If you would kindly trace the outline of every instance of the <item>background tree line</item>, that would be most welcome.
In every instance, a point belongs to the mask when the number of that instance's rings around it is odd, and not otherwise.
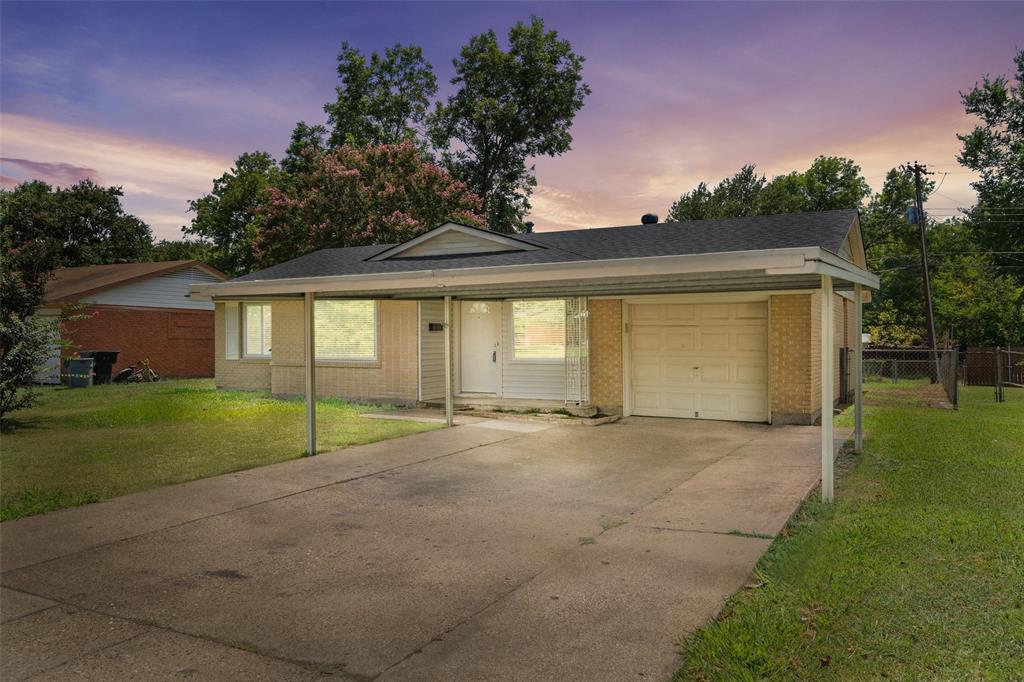
[[[987,77],[961,96],[966,112],[981,119],[971,132],[958,136],[962,146],[957,162],[979,174],[980,179],[972,184],[979,198],[973,207],[961,207],[957,216],[939,219],[929,218],[926,227],[937,330],[962,345],[1024,344],[1024,89],[1024,49],[1015,55],[1015,77]],[[881,287],[864,311],[865,324],[875,343],[886,345],[922,345],[926,336],[918,227],[907,221],[906,211],[916,199],[913,177],[896,167],[888,172],[880,190],[873,194],[856,162],[846,158],[821,156],[806,169],[768,179],[749,164],[711,188],[705,181],[683,195],[669,208],[669,221],[681,221],[794,212],[857,208],[861,210],[861,225],[870,269],[880,275]],[[925,201],[936,191],[936,182],[926,179],[923,192]]]

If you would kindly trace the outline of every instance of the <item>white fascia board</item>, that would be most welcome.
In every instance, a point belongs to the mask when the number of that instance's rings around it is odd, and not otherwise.
[[[200,284],[191,286],[193,296],[220,297],[296,294],[308,291],[337,293],[375,291],[385,295],[391,290],[433,289],[440,295],[452,287],[570,281],[602,278],[685,275],[700,273],[748,271],[764,271],[770,274],[794,274],[817,272],[821,250],[814,247],[686,255],[672,255],[634,258],[483,267],[423,270],[398,273],[381,273],[272,280]]]
[[[816,247],[812,250],[818,252],[812,258],[808,258],[804,264],[795,268],[784,267],[766,269],[766,274],[773,275],[818,274],[825,275],[849,282],[861,284],[871,289],[877,290],[881,284],[878,276],[828,251]]]

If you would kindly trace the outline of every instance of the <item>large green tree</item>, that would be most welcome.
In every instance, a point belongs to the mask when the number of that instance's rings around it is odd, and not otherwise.
[[[383,54],[372,52],[368,59],[357,49],[344,42],[337,58],[337,71],[341,84],[336,87],[336,100],[324,106],[331,128],[329,140],[330,146],[395,144],[409,140],[424,140],[425,124],[431,101],[437,91],[437,82],[431,66],[423,57],[422,49],[417,46],[397,44],[385,50]]]
[[[766,183],[765,177],[756,172],[756,168],[753,164],[744,166],[733,176],[722,180],[712,191],[705,182],[700,182],[695,189],[682,195],[669,209],[668,220],[673,221],[697,220],[754,215],[758,212],[760,195]]]
[[[860,207],[870,191],[859,166],[849,159],[841,157],[818,156],[806,171],[776,176],[769,183],[764,176],[757,173],[755,165],[745,165],[734,175],[723,180],[711,190],[703,181],[693,190],[685,193],[669,208],[668,220],[678,221],[828,210]]]
[[[966,113],[979,117],[980,121],[970,133],[958,135],[963,145],[957,161],[980,174],[980,178],[973,184],[979,200],[968,212],[968,223],[978,244],[992,254],[994,264],[1005,273],[1015,277],[1024,284],[1024,268],[1020,268],[1020,253],[1024,251],[1024,48],[1015,55],[1016,72],[1012,78],[986,76],[968,92],[961,94]]]
[[[195,214],[190,225],[182,231],[209,245],[209,264],[232,276],[238,276],[251,271],[253,267],[253,242],[258,232],[260,216],[258,208],[266,201],[270,184],[281,181],[281,171],[273,158],[265,152],[243,153],[236,161],[234,167],[213,181],[213,188],[209,194],[190,202],[190,210]]]
[[[71,267],[121,262],[148,261],[153,242],[150,227],[136,216],[126,213],[121,205],[122,189],[116,186],[103,187],[87,180],[65,188],[55,188],[41,181],[26,182],[11,190],[2,190],[5,204],[5,224],[28,238],[52,241],[57,247],[57,267]]]
[[[310,125],[301,120],[293,130],[289,144],[281,163],[281,169],[290,174],[297,174],[310,171],[308,159],[310,154],[325,151],[326,147],[327,128],[322,125]]]
[[[258,265],[265,267],[321,249],[399,242],[409,239],[450,219],[474,225],[482,224],[481,202],[464,184],[428,160],[410,140],[400,144],[363,147],[345,145],[326,152],[308,151],[309,172],[291,177],[279,186],[272,187],[261,209],[262,219],[258,236],[253,246]]]
[[[41,182],[28,182],[10,191],[0,191],[0,420],[9,412],[29,406],[36,400],[37,394],[33,389],[36,373],[49,356],[55,341],[56,326],[34,315],[44,299],[46,286],[54,269],[60,265],[63,242],[57,196],[51,187]]]
[[[502,49],[494,30],[473,36],[454,61],[455,75],[451,82],[458,88],[445,102],[437,105],[430,122],[431,139],[448,169],[482,199],[488,226],[492,229],[509,232],[520,230],[530,206],[529,199],[536,182],[530,158],[561,155],[572,147],[571,124],[591,89],[582,80],[583,57],[574,52],[569,42],[560,38],[556,31],[546,29],[542,19],[533,16],[529,22],[518,22],[508,31],[508,49]]]

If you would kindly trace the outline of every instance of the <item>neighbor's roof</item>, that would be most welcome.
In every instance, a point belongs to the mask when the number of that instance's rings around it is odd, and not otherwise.
[[[449,269],[619,259],[674,255],[687,255],[818,247],[837,255],[859,215],[856,209],[789,214],[546,232],[514,235],[516,239],[528,242],[542,248],[521,251],[367,260],[396,245],[390,244],[321,250],[233,280],[238,282],[276,280],[310,277],[405,272],[438,268]]]
[[[70,303],[88,294],[133,282],[175,272],[193,267],[198,267],[223,280],[228,279],[224,273],[198,260],[176,260],[178,261],[148,262],[99,265],[64,268],[60,268],[54,271],[54,276],[47,284],[45,304]]]

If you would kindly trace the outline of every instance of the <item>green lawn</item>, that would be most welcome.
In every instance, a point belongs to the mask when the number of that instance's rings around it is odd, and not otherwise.
[[[14,414],[11,425],[0,438],[0,521],[122,495],[131,492],[246,469],[303,456],[305,443],[305,406],[302,400],[279,400],[257,393],[216,390],[209,379],[148,384],[98,386],[87,390],[59,388],[45,390],[40,405]],[[319,450],[324,451],[396,437],[437,427],[437,425],[407,421],[367,419],[357,416],[368,407],[332,400],[318,401]]]
[[[992,388],[963,388],[959,412],[887,403],[865,409],[865,453],[841,459],[836,504],[826,507],[812,497],[761,561],[753,585],[731,599],[720,617],[684,643],[686,662],[677,680],[819,679],[1024,679],[1024,389],[1006,389],[1007,403],[994,403]],[[838,418],[839,425],[852,425],[849,411]]]

